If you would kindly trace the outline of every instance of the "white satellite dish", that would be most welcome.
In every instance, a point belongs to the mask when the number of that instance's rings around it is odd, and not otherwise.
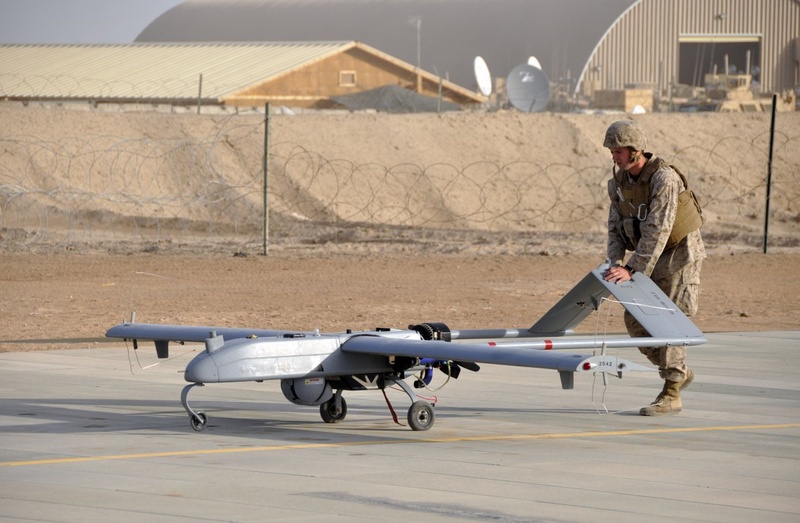
[[[509,100],[514,107],[523,112],[538,112],[544,110],[548,105],[550,94],[550,81],[546,74],[540,69],[527,64],[521,64],[513,69],[506,80],[506,89]]]
[[[474,60],[474,72],[479,90],[484,96],[489,96],[492,91],[492,82],[490,72],[486,61],[480,56],[476,56]]]
[[[535,67],[541,70],[542,68],[540,63],[538,59],[534,56],[530,56],[528,59],[527,64],[531,66]]]

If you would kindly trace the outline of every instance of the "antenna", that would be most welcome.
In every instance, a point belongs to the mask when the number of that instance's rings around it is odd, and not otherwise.
[[[519,65],[512,70],[507,79],[506,86],[507,95],[512,105],[519,110],[525,112],[540,112],[547,107],[550,95],[550,81],[546,74],[540,69],[526,63]]]
[[[492,91],[492,82],[490,73],[486,61],[480,56],[476,56],[474,60],[474,72],[479,90],[484,96],[489,96]]]
[[[542,68],[540,63],[538,59],[534,56],[530,56],[528,59],[527,64],[541,70]]]

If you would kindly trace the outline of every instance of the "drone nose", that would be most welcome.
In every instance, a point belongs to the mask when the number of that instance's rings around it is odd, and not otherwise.
[[[203,383],[218,382],[219,378],[218,369],[216,363],[211,355],[206,352],[202,352],[191,361],[186,367],[184,377],[187,382],[198,383]]]

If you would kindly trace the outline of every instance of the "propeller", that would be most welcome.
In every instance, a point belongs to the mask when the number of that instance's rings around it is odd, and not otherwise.
[[[457,379],[460,375],[462,368],[475,372],[479,371],[480,369],[479,365],[473,362],[448,361],[429,359],[420,359],[420,363],[426,365],[426,370],[423,381],[428,385],[432,379],[432,369],[437,368],[450,377]]]
[[[408,328],[419,333],[422,339],[427,340],[434,340],[451,341],[450,330],[444,323],[430,322],[411,325]],[[475,372],[480,370],[479,365],[473,362],[447,361],[428,359],[424,359],[420,361],[427,366],[432,367],[436,367],[449,376],[455,379],[459,377],[462,368]],[[432,378],[432,372],[426,372],[423,380],[426,385],[429,384]]]
[[[459,377],[462,368],[474,372],[480,371],[479,365],[473,362],[448,361],[446,362],[440,362],[439,367],[441,371],[455,379]]]

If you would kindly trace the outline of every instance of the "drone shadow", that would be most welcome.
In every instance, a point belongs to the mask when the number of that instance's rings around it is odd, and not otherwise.
[[[300,441],[339,442],[354,440],[363,441],[367,438],[371,441],[395,440],[413,433],[406,425],[407,405],[395,405],[399,423],[394,422],[390,412],[385,405],[348,405],[348,418],[337,424],[326,424],[320,419],[318,407],[300,407],[287,403],[227,400],[223,401],[200,401],[192,407],[205,412],[209,420],[204,432],[219,436],[242,437],[292,443]],[[57,399],[5,398],[0,406],[0,415],[6,420],[0,427],[0,434],[10,435],[43,434],[62,435],[112,433],[146,435],[198,434],[191,428],[188,415],[179,403],[173,400],[115,399]],[[541,424],[535,415],[580,416],[599,414],[595,409],[493,407],[483,408],[436,406],[437,422],[463,425],[464,420],[478,420],[495,423],[499,420],[511,420],[518,422],[529,416],[532,428]],[[417,432],[422,435],[435,433],[436,427],[430,432]]]

